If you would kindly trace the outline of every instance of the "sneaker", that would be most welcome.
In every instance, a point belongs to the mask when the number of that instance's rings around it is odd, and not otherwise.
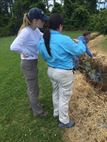
[[[61,122],[60,122],[58,126],[60,127],[58,128],[72,128],[75,124],[75,123],[72,119],[72,122],[70,119],[70,122],[66,124],[65,124]]]

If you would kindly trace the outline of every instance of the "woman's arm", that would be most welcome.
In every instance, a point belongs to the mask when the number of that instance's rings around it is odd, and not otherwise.
[[[79,40],[78,42],[74,42],[70,37],[67,37],[65,40],[64,44],[66,44],[65,48],[66,46],[66,49],[65,50],[74,56],[79,56],[83,55],[86,51],[86,48],[82,41]]]
[[[27,41],[29,37],[29,31],[26,29],[22,29],[22,30],[19,34],[15,39],[11,45],[10,48],[10,50],[16,52],[21,53],[25,55],[29,54],[29,51],[25,48],[25,44]]]

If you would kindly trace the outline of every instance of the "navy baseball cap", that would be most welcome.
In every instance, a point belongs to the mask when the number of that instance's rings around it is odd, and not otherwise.
[[[33,19],[40,19],[44,21],[47,21],[48,20],[48,16],[46,16],[42,10],[38,8],[31,8],[28,13],[28,17],[31,22]]]

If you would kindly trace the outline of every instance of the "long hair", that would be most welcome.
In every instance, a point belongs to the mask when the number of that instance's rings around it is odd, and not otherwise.
[[[23,18],[23,22],[18,32],[19,34],[21,30],[26,27],[30,25],[31,23],[27,15],[27,13],[25,13]]]
[[[46,48],[49,55],[51,56],[50,44],[50,40],[51,36],[50,33],[50,29],[58,31],[60,25],[63,25],[63,18],[60,14],[54,13],[56,14],[51,15],[48,22],[48,29],[45,31],[43,36]]]

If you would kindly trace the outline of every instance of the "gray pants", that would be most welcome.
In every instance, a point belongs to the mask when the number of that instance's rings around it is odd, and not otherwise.
[[[42,113],[43,112],[42,107],[39,102],[38,98],[39,94],[38,78],[38,71],[37,66],[38,60],[34,59],[36,60],[21,60],[21,65],[22,71],[24,75],[26,81],[27,87],[27,92],[30,104],[31,109],[32,107],[33,115],[37,115]]]

